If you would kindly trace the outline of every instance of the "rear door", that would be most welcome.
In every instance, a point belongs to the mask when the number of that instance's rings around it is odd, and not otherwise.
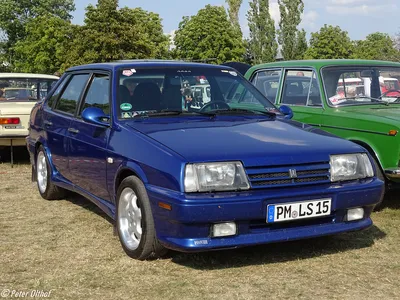
[[[89,84],[78,110],[76,119],[72,121],[69,127],[69,170],[72,182],[80,188],[104,200],[110,200],[106,184],[106,171],[107,145],[110,133],[110,127],[105,127],[85,122],[81,117],[83,110],[90,107],[96,107],[102,109],[105,114],[110,115],[110,96],[111,82],[109,73],[96,72],[91,75]]]
[[[47,104],[43,111],[43,125],[46,136],[48,150],[50,151],[52,162],[60,175],[69,180],[70,178],[68,170],[68,143],[69,129],[77,108],[84,89],[89,78],[89,74],[72,74],[65,78],[65,79],[58,87],[47,103]]]

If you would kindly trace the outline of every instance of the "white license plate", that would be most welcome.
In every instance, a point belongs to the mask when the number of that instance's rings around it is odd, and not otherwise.
[[[326,216],[331,214],[331,199],[320,199],[317,200],[289,203],[272,205],[268,205],[267,210],[267,222],[270,223],[288,221]]]
[[[14,125],[5,125],[4,128],[7,129],[23,129],[23,126],[18,125],[12,126]]]

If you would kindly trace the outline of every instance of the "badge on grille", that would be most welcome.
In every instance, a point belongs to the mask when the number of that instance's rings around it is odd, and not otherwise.
[[[298,177],[297,174],[296,169],[289,169],[289,174],[290,178],[297,178]]]

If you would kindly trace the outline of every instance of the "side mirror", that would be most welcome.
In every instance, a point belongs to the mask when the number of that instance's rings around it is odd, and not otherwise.
[[[285,105],[281,105],[279,108],[280,112],[285,115],[284,119],[292,119],[293,117],[293,113],[292,109],[288,106]]]
[[[84,109],[82,113],[82,119],[87,122],[93,124],[105,127],[108,127],[109,125],[110,116],[105,114],[100,108],[93,107],[89,107],[89,108]]]

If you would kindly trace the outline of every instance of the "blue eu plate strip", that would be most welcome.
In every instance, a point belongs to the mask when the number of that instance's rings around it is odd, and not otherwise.
[[[275,205],[272,205],[268,206],[268,222],[274,222],[275,209]]]

